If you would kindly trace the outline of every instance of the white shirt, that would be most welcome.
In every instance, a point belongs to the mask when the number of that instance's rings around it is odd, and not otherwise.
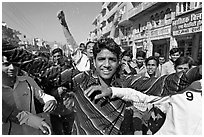
[[[168,75],[176,72],[174,68],[174,64],[170,59],[169,61],[163,64],[162,67],[161,76],[166,75]]]
[[[166,119],[163,125],[160,129],[156,134],[157,135],[201,135],[202,133],[202,97],[201,95],[202,91],[201,82],[199,81],[195,81],[197,82],[194,82],[187,88],[178,94],[177,94],[170,96],[162,97],[154,96],[150,96],[137,91],[133,89],[125,88],[119,88],[111,87],[113,93],[112,97],[119,97],[123,99],[123,100],[132,101],[137,103],[138,102],[146,104],[147,106],[151,106],[153,104],[159,107],[162,111],[166,113]]]
[[[82,54],[80,59],[78,63],[76,64],[76,68],[80,71],[86,71],[90,70],[90,61],[88,57],[84,54]]]

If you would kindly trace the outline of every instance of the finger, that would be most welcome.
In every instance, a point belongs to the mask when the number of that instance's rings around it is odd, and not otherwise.
[[[99,86],[94,86],[94,88],[93,86],[87,95],[88,97],[92,95],[93,93],[94,92],[100,90],[101,92],[101,87]]]
[[[42,132],[44,134],[48,133],[47,132],[42,125],[40,126],[39,127],[39,128]]]
[[[93,87],[92,85],[91,87],[90,87],[84,91],[85,95],[87,95]]]
[[[46,134],[51,135],[51,130],[50,126],[46,123],[44,126],[46,129],[47,127],[48,133]],[[46,130],[46,132],[47,132],[47,131]]]
[[[95,96],[95,100],[98,99],[99,99],[106,96],[106,95],[102,93],[103,94],[99,94]]]
[[[51,134],[51,129],[50,126],[45,122],[43,123],[44,134]],[[46,130],[46,129],[48,129]],[[48,131],[47,131],[48,130]],[[47,133],[48,132],[48,133]]]

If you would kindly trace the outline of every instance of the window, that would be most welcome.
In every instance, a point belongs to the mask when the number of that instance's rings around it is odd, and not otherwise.
[[[133,6],[134,7],[140,6],[139,5],[143,2],[131,2]]]
[[[177,15],[180,14],[185,13],[194,9],[202,7],[202,2],[181,2],[177,3]]]

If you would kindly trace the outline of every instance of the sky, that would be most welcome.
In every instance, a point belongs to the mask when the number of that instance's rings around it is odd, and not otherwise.
[[[70,30],[77,43],[85,42],[89,34],[94,28],[92,24],[93,21],[100,12],[102,8],[102,2],[5,2],[5,0],[2,4],[2,22],[6,22],[7,26],[19,31],[23,34],[28,38],[32,38],[36,37],[51,42],[57,41],[63,44],[67,43],[61,26],[57,18],[57,14],[60,10],[64,10],[66,20],[68,24]]]

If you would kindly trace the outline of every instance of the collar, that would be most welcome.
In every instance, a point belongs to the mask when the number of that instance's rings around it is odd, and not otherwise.
[[[148,74],[146,71],[144,76],[150,78],[149,74]]]
[[[170,58],[169,62],[170,64],[174,65],[174,63]]]

